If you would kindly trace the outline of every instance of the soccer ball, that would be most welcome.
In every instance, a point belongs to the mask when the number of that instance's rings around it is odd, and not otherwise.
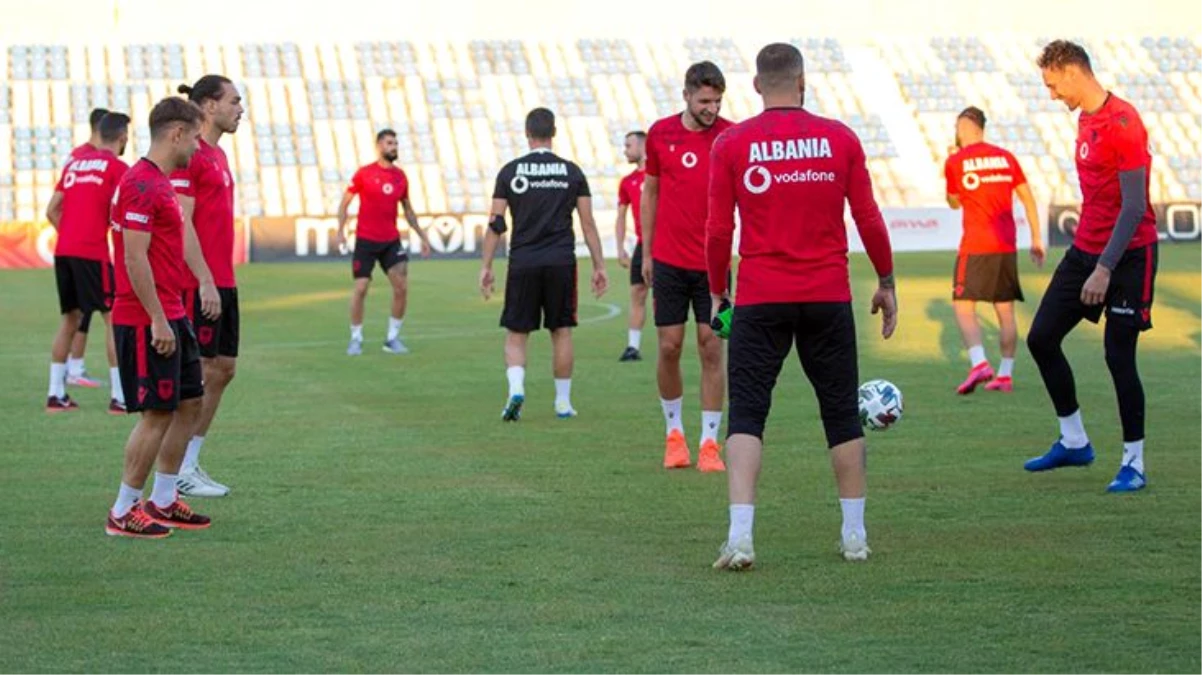
[[[877,379],[863,383],[859,389],[859,412],[862,425],[872,430],[877,431],[888,429],[902,418],[903,410],[903,399],[901,390],[890,382],[882,379]]]

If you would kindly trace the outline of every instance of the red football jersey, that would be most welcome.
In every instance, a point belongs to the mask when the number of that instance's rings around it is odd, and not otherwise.
[[[695,132],[685,128],[680,113],[657,121],[650,129],[646,141],[645,174],[659,178],[658,196],[651,254],[654,259],[684,269],[702,271],[706,269],[705,246],[705,226],[707,214],[707,196],[711,147],[720,133],[733,124],[720,116],[710,128]]]
[[[1080,113],[1078,121],[1078,135],[1076,143],[1076,163],[1083,200],[1074,245],[1084,252],[1100,256],[1109,241],[1121,209],[1121,194],[1118,173],[1141,168],[1146,168],[1145,198],[1148,196],[1151,173],[1151,156],[1148,144],[1148,134],[1136,109],[1130,103],[1110,93],[1100,110],[1092,114]],[[1148,198],[1146,211],[1128,245],[1128,249],[1143,247],[1157,241],[1156,221],[1150,198]]]
[[[1026,183],[1026,177],[1017,159],[1009,152],[997,146],[982,142],[966,146],[947,159],[944,167],[947,194],[959,198],[963,214],[963,233],[960,245],[961,255],[978,254],[1011,253],[1016,251],[1016,224],[1013,213],[1014,189]]]
[[[188,272],[184,257],[184,234],[183,213],[170,180],[157,165],[143,157],[126,172],[114,196],[111,212],[114,244],[116,292],[112,315],[114,324],[139,326],[151,324],[151,318],[134,292],[124,260],[124,231],[128,229],[151,233],[148,257],[160,303],[168,321],[186,317],[181,297]]]
[[[205,259],[217,288],[235,288],[236,282],[233,261],[235,232],[234,203],[235,188],[227,157],[222,149],[201,139],[188,167],[174,172],[170,178],[176,193],[194,198],[193,224]],[[188,290],[199,285],[189,269],[184,271]]]
[[[110,151],[93,149],[88,145],[86,150],[79,151],[64,170],[54,190],[63,194],[62,213],[58,228],[55,255],[81,258],[103,262],[110,262],[108,239],[110,205],[120,180],[130,167]]]
[[[68,164],[86,153],[98,149],[86,142],[72,149],[68,156],[67,161]]]
[[[851,300],[844,207],[848,203],[862,240],[878,276],[892,274],[892,250],[886,226],[876,203],[862,145],[853,131],[844,124],[812,114],[801,108],[771,108],[721,134],[713,148],[706,242],[710,292],[719,294],[726,290],[737,207],[741,224],[737,304],[816,302],[846,302]]]
[[[619,186],[618,199],[619,205],[628,205],[632,213],[636,242],[642,243],[641,214],[641,196],[645,173],[643,169],[637,168],[622,179]]]
[[[356,227],[356,238],[376,243],[387,243],[398,239],[398,204],[408,198],[408,180],[403,170],[395,166],[381,167],[378,162],[361,167],[354,175],[346,191],[359,196],[360,201]]]

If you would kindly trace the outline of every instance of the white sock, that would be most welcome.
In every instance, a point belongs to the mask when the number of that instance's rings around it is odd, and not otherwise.
[[[628,347],[638,350],[640,348],[641,340],[641,329],[630,329],[628,332]]]
[[[67,367],[65,363],[52,363],[50,367],[48,396],[51,397],[63,398],[66,394],[65,383],[67,372]]]
[[[512,398],[519,395],[524,396],[524,382],[525,370],[524,366],[509,366],[506,371],[509,384],[509,397]]]
[[[729,507],[730,519],[730,523],[728,535],[728,544],[732,545],[736,543],[740,538],[745,536],[750,537],[752,533],[755,506],[752,504],[731,504]]]
[[[120,518],[125,516],[142,497],[143,491],[140,489],[135,489],[121,482],[118,496],[111,510],[111,515],[115,518]]]
[[[204,436],[193,436],[188,443],[184,459],[181,465],[181,472],[185,472],[193,470],[198,467],[198,459],[204,440]]]
[[[112,367],[110,370],[110,392],[111,398],[123,404],[125,403],[123,390],[120,378],[119,367]]]
[[[85,370],[85,362],[83,358],[77,359],[69,356],[67,363],[67,372],[69,376],[76,377],[82,376]]]
[[[1068,416],[1058,418],[1060,427],[1061,441],[1066,448],[1073,449],[1083,448],[1090,443],[1084,428],[1080,410],[1079,410]]]
[[[670,434],[673,430],[680,431],[683,435],[683,426],[681,418],[683,398],[679,398],[674,400],[661,399],[661,404],[666,424],[666,434]]]
[[[564,405],[570,407],[571,382],[571,378],[554,378],[556,395],[555,403],[557,407]]]
[[[1014,363],[1014,359],[1003,357],[1001,360],[998,373],[998,377],[1011,377],[1012,375]]]
[[[1143,449],[1144,445],[1144,440],[1124,443],[1124,451],[1121,465],[1130,466],[1140,473],[1144,473]]]
[[[177,475],[156,472],[152,492],[151,501],[160,508],[166,508],[175,502],[177,493],[176,490]]]
[[[388,322],[387,340],[390,341],[398,338],[403,323],[403,319],[394,318],[390,316]]]
[[[843,515],[842,535],[845,539],[850,535],[854,534],[859,535],[863,540],[866,536],[864,521],[865,498],[847,499],[840,498],[840,503]]]
[[[717,442],[723,414],[721,411],[702,411],[702,421],[701,442],[703,443],[708,440],[712,440]]]
[[[362,341],[363,339],[363,328],[362,324],[356,325],[351,324],[351,336],[353,340]]]
[[[987,362],[987,358],[983,346],[979,345],[976,345],[969,348],[969,357],[973,368],[975,368],[981,364]]]

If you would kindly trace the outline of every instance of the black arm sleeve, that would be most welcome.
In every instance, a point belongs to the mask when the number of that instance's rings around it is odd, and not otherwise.
[[[1110,239],[1099,259],[1099,264],[1108,269],[1113,270],[1123,255],[1147,209],[1146,187],[1147,175],[1147,167],[1140,167],[1132,170],[1119,172],[1121,196],[1121,209]]]

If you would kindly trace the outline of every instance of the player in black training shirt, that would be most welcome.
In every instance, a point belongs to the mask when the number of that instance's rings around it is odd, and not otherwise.
[[[546,108],[535,108],[526,117],[526,133],[531,152],[505,165],[498,174],[479,280],[481,292],[487,301],[494,289],[492,263],[500,237],[506,232],[505,211],[512,211],[513,230],[510,241],[504,306],[499,324],[506,329],[505,354],[510,395],[502,414],[503,421],[517,421],[524,401],[524,381],[528,335],[542,326],[551,331],[556,395],[554,410],[560,419],[577,415],[570,402],[571,376],[574,362],[571,328],[577,325],[577,274],[572,210],[578,211],[584,238],[593,263],[592,290],[598,299],[609,286],[600,241],[593,216],[587,179],[577,165],[554,154],[551,149],[555,130],[555,115]]]

